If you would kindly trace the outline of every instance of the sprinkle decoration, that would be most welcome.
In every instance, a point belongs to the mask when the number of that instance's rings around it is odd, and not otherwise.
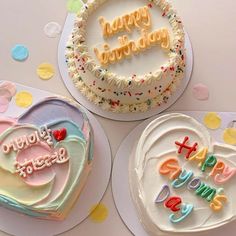
[[[28,58],[29,54],[29,52],[27,48],[23,45],[18,44],[14,46],[11,51],[12,58],[17,61],[24,61]]]
[[[56,22],[51,22],[47,23],[44,27],[44,31],[45,35],[51,38],[55,38],[56,37],[60,34],[62,29],[60,24]]]
[[[15,97],[15,101],[16,105],[22,108],[26,108],[32,105],[33,99],[33,98],[32,94],[26,91],[21,91],[17,93]]]
[[[97,204],[91,207],[89,213],[90,211],[90,217],[89,215],[90,220],[96,223],[100,223],[104,222],[107,218],[108,216],[108,208],[102,203],[98,203],[100,204]]]
[[[232,127],[233,128],[226,128],[224,131],[223,135],[223,139],[226,144],[235,145],[236,145],[236,128]]]
[[[55,70],[53,66],[54,65],[52,65],[48,63],[43,63],[39,65],[37,69],[37,75],[38,75],[40,79],[44,80],[48,80],[52,78],[55,72]]]
[[[67,3],[67,10],[72,13],[78,13],[83,5],[82,0],[68,0]]]
[[[194,98],[201,101],[208,100],[209,96],[209,91],[207,86],[203,84],[199,83],[200,84],[196,84],[193,88],[193,91],[192,91]]]
[[[210,112],[206,114],[204,118],[204,123],[207,128],[212,129],[216,129],[220,128],[221,124],[221,119],[219,115],[217,113],[213,112]]]

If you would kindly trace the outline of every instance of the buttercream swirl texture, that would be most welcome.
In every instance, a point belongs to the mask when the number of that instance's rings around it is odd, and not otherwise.
[[[82,108],[70,101],[65,100],[64,98],[52,97],[43,100],[32,107],[17,119],[1,118],[0,123],[0,145],[0,204],[8,208],[30,216],[43,219],[58,220],[63,220],[69,213],[73,206],[76,202],[90,172],[93,158],[93,141],[92,130],[86,115]]]
[[[94,27],[100,28],[100,34],[104,36],[103,45],[105,51],[101,52],[101,45],[88,45],[87,27],[92,27],[91,24],[87,25],[93,14],[102,9],[108,10],[109,2],[113,6],[115,0],[93,0],[84,5],[84,6],[78,14],[74,26],[72,33],[68,41],[66,49],[66,60],[68,67],[69,75],[77,88],[89,100],[105,110],[124,113],[133,112],[144,112],[152,108],[156,108],[162,104],[167,102],[170,97],[175,91],[180,82],[184,78],[186,57],[185,52],[185,36],[182,22],[169,2],[164,0],[145,1],[141,0],[132,0],[133,3],[137,2],[141,7],[137,8],[116,16],[109,22],[102,14],[97,22],[93,22]],[[122,64],[135,64],[137,60],[143,56],[145,50],[148,54],[152,50],[156,50],[157,46],[165,50],[165,60],[146,73],[136,73],[135,69],[124,75],[114,72],[110,64],[119,64],[122,59]],[[165,20],[170,30],[165,28],[155,26],[151,31],[152,25],[152,16],[159,14],[161,19]],[[116,36],[120,45],[112,46],[107,42]],[[140,35],[136,39],[130,38],[130,34],[137,29]],[[144,57],[142,66],[145,72],[145,62]],[[89,47],[93,47],[95,51],[91,51]],[[117,5],[121,3],[116,1]],[[151,8],[147,6],[151,4]],[[96,54],[99,60],[96,59]]]
[[[235,176],[225,183],[215,183],[210,175],[209,168],[205,170],[205,166],[199,167],[195,161],[189,160],[177,153],[175,141],[182,141],[186,135],[192,142],[191,146],[196,142],[200,150],[206,150],[209,154],[206,160],[211,167],[214,163],[210,163],[214,155],[219,161],[219,163],[223,162],[232,170],[236,168],[236,149],[232,146],[212,142],[210,135],[205,127],[189,116],[177,113],[171,113],[162,116],[151,122],[145,129],[139,139],[130,159],[129,174],[130,186],[133,200],[137,210],[140,220],[147,231],[151,235],[161,235],[179,233],[193,233],[212,229],[228,223],[234,220],[236,215],[236,205],[234,200],[235,192],[235,185],[234,187]],[[185,207],[188,205],[191,212],[188,217],[181,219],[179,215],[174,216],[169,209],[166,208],[160,203],[166,195],[175,196],[171,198],[174,202],[178,200],[179,195],[184,203],[182,210],[186,212]],[[173,178],[172,183],[165,177],[166,173],[163,165],[177,170],[176,162],[184,170],[181,174],[179,170]],[[211,198],[212,194],[219,195],[215,198],[221,199],[223,206],[219,212],[215,211],[210,207],[216,203]],[[180,182],[192,178],[194,179],[188,184]],[[170,207],[173,202],[165,202],[166,207]],[[198,156],[205,155],[204,151],[200,151]],[[212,192],[203,192],[203,189],[207,189]],[[195,194],[193,189],[199,188]],[[173,222],[173,216],[177,219]],[[218,192],[213,192],[215,188]],[[202,199],[204,196],[209,198]],[[212,186],[210,188],[204,186]],[[166,190],[170,189],[170,193]]]

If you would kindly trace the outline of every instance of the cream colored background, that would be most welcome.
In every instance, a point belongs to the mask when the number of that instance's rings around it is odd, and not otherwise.
[[[235,0],[172,0],[183,20],[192,42],[194,51],[194,67],[192,79],[187,89],[183,95],[169,110],[193,110],[236,111],[236,62],[235,58],[236,48],[236,4]],[[59,38],[54,39],[48,38],[44,35],[43,28],[45,24],[51,21],[55,21],[63,25],[67,13],[66,6],[66,0],[22,0],[6,1],[0,0],[0,79],[9,80],[53,92],[59,94],[70,96],[62,82],[60,76],[57,66],[57,47]],[[79,235],[88,236],[94,235],[99,236],[109,235],[110,236],[127,236],[131,235],[117,213],[113,202],[110,184],[103,200],[109,210],[109,217],[104,223],[96,224],[87,219],[80,225],[68,232],[63,234],[65,236]],[[119,122],[97,117],[107,133],[111,145],[113,156],[114,156],[121,142],[124,138],[139,122]],[[37,65],[42,62],[48,62],[54,64],[57,72],[52,80],[48,81],[43,81],[38,78],[35,72]],[[22,63],[12,60],[10,53],[12,47],[18,43],[24,44],[29,48],[30,54],[28,60]],[[195,100],[192,95],[192,87],[199,82],[205,83],[210,88],[210,100],[202,102]],[[0,236],[7,234],[0,232]]]

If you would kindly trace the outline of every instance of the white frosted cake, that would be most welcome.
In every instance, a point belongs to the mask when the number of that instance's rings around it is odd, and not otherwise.
[[[211,136],[206,128],[191,117],[182,114],[172,113],[160,117],[151,122],[145,129],[140,137],[130,160],[129,174],[131,194],[140,220],[148,233],[151,235],[161,235],[178,233],[182,235],[185,233],[193,233],[212,229],[226,224],[235,220],[236,210],[235,196],[236,152],[236,148],[229,145],[212,142]]]
[[[186,59],[185,50],[185,39],[183,25],[181,20],[169,2],[164,0],[93,0],[84,5],[78,14],[75,21],[73,30],[67,45],[66,52],[66,61],[68,66],[69,74],[77,89],[89,100],[103,109],[108,111],[128,113],[129,112],[143,112],[152,108],[156,108],[167,101],[174,92],[185,74],[185,63]]]

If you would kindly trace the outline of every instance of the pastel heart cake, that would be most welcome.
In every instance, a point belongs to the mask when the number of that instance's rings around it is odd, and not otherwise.
[[[9,118],[5,117],[0,119],[0,205],[21,213],[34,217],[44,219],[62,220],[66,217],[77,200],[82,189],[90,172],[93,158],[93,139],[92,130],[88,119],[82,108],[76,104],[64,99],[56,97],[50,97],[45,99],[33,106],[18,118]]]
[[[236,188],[234,184],[236,172],[236,148],[232,146],[213,142],[210,135],[205,127],[192,118],[183,114],[171,113],[160,117],[151,122],[144,130],[130,159],[129,176],[131,193],[139,218],[147,232],[151,235],[161,235],[179,233],[193,233],[207,230],[219,227],[235,220],[236,212],[236,204],[234,200]]]

